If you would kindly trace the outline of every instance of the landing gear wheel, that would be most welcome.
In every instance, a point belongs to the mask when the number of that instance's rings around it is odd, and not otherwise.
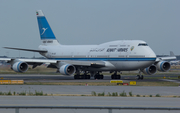
[[[85,75],[85,79],[90,79],[90,75]]]
[[[74,79],[90,79],[90,75],[74,75]]]
[[[117,79],[121,79],[121,75],[117,75]]]
[[[112,76],[111,74],[111,79],[120,79],[121,77],[121,75],[119,75],[113,74]]]
[[[114,73],[112,76],[111,74],[111,79],[115,79]]]
[[[74,75],[74,79],[79,79],[79,76],[81,75]]]
[[[86,77],[83,75],[79,75],[79,78],[77,79],[84,79]]]
[[[103,79],[105,77],[102,75],[100,75],[100,79]]]
[[[94,76],[94,79],[103,79],[105,77],[103,75],[97,74]]]
[[[141,79],[140,78],[140,75],[137,75],[137,80]]]
[[[143,80],[144,76],[142,75],[141,74],[140,79]]]
[[[77,75],[74,75],[74,79],[78,78],[77,77]]]
[[[98,79],[97,78],[95,74],[94,79]]]

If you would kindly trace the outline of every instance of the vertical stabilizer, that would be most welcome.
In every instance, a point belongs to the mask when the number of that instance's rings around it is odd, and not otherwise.
[[[174,56],[176,55],[172,52],[174,51],[170,51],[170,56]]]
[[[59,44],[50,26],[47,20],[46,19],[46,18],[43,13],[42,10],[37,10],[36,12],[37,18],[39,29],[40,37],[42,41],[43,44],[46,45],[55,45]]]

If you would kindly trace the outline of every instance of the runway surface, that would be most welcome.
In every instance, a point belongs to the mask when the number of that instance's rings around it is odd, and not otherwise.
[[[129,106],[136,107],[180,107],[180,98],[161,98],[155,97],[157,98],[149,97],[87,97],[79,96],[81,97],[61,96],[45,96],[41,97],[35,96],[10,96],[0,96],[1,106],[5,106],[3,105],[10,106],[108,106],[131,107]],[[60,113],[64,112],[73,113],[85,113],[83,112],[90,113],[95,113],[93,112],[100,113],[108,113],[108,110],[88,110],[84,109],[80,110],[74,109],[64,110],[60,109],[56,110],[52,109],[20,109],[20,113],[34,113],[32,112],[41,113]],[[122,112],[131,113],[145,113],[143,112],[150,113],[154,112],[163,113],[179,113],[179,111],[161,111],[149,110],[151,111],[145,110],[114,110],[111,112],[116,113]],[[12,109],[0,109],[0,112],[7,113],[13,113],[16,111]]]
[[[26,82],[83,82],[81,81],[88,82],[106,82],[112,80],[110,75],[104,75],[104,79],[95,80],[92,76],[91,79],[77,79],[75,80],[73,76],[56,75],[47,75],[31,74],[2,74],[1,73],[0,78],[3,78],[5,80],[24,80]],[[141,82],[145,82],[160,81],[164,81],[157,78],[160,77],[165,77],[169,78],[174,77],[178,77],[178,75],[174,74],[176,75],[170,75],[172,76],[166,75],[158,75],[144,76],[144,79],[142,80],[137,80],[136,76],[127,75],[123,75],[121,76],[121,80],[128,80]],[[176,79],[177,82],[180,82],[180,79]],[[151,79],[149,79],[149,77],[154,77]]]
[[[23,105],[28,106],[35,106],[39,105],[46,106],[105,106],[138,107],[180,107],[180,98],[156,97],[106,97],[84,96],[0,96],[0,105],[3,106],[13,106],[11,105],[19,106]],[[23,92],[28,92],[43,91],[43,93],[52,94],[78,94],[82,95],[91,94],[93,90],[94,92],[99,93],[105,92],[105,94],[115,92],[122,93],[124,90],[127,94],[131,91],[133,95],[154,95],[158,94],[162,96],[166,96],[173,95],[180,96],[180,87],[176,87],[144,86],[84,86],[73,86],[51,85],[0,85],[1,92],[9,92],[9,91],[18,93]],[[103,81],[103,82],[111,80],[110,76],[105,76],[103,80],[95,80],[92,78],[89,80],[74,80],[72,76],[52,75],[10,75],[3,74],[5,75],[0,75],[0,78],[3,77],[3,79],[12,79],[10,80],[18,79],[22,80],[22,79],[26,82],[33,82],[31,81],[40,82],[38,81],[45,82],[99,82]],[[42,113],[57,113],[61,112],[76,113],[108,113],[108,110],[88,110],[82,109],[84,110],[70,109],[71,110],[63,109],[20,109],[20,113],[31,113],[35,112]],[[113,113],[125,112],[128,113],[145,113],[143,112],[150,113],[155,112],[162,113],[179,113],[179,111],[159,111],[153,110],[149,111],[139,110],[113,110]],[[160,76],[162,77],[165,75],[155,75],[153,79],[136,80],[136,76],[122,76],[122,80],[135,80],[139,82],[142,81],[163,81],[155,78]],[[0,109],[0,113],[15,113],[15,109]],[[172,76],[177,78],[177,75]]]

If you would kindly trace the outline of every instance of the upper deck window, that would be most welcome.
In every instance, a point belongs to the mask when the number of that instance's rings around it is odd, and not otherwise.
[[[138,46],[148,46],[148,44],[144,43],[139,43]]]

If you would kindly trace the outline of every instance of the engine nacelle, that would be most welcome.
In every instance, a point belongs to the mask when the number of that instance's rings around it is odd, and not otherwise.
[[[168,71],[171,67],[171,64],[169,62],[165,61],[160,61],[162,62],[159,62],[156,64],[158,71],[164,72]]]
[[[28,64],[25,62],[20,61],[18,62],[14,62],[16,63],[12,64],[12,67],[11,67],[14,71],[19,72],[26,72],[28,69]]]
[[[147,75],[152,75],[156,73],[157,69],[158,68],[154,65],[152,65],[142,70],[143,73]]]
[[[66,75],[70,75],[74,74],[76,70],[74,66],[69,64],[65,64],[63,65],[59,68],[59,72],[62,74]]]

